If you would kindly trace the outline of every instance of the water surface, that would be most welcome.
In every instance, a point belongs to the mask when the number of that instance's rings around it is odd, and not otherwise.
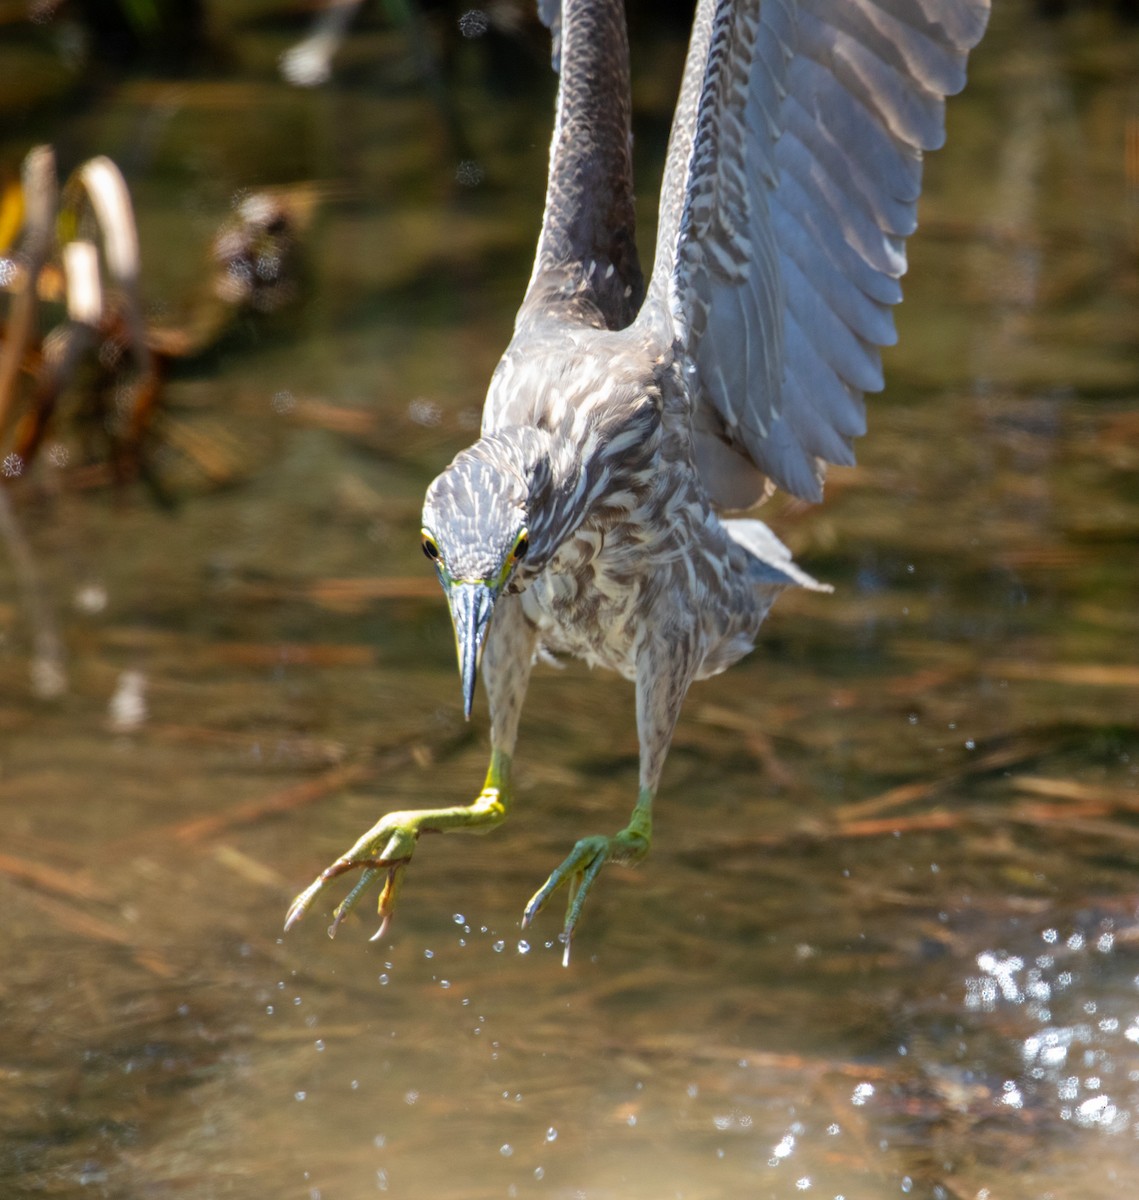
[[[0,1191],[9,1196],[196,1197],[793,1197],[1095,1200],[1139,1191],[1139,784],[1139,417],[1138,31],[1097,9],[1046,22],[1013,1],[1001,5],[950,118],[949,148],[931,158],[899,333],[856,470],[834,471],[823,507],[774,502],[766,518],[835,594],[783,598],[751,659],[692,691],[665,774],[653,856],[637,872],[610,870],[591,899],[570,970],[562,970],[556,912],[520,932],[521,906],[579,835],[619,829],[636,794],[637,748],[629,685],[575,664],[535,673],[519,746],[517,813],[492,837],[430,839],[415,858],[390,940],[370,945],[368,920],[353,920],[329,943],[320,912],[282,939],[288,899],[386,809],[469,800],[486,770],[485,705],[464,727],[447,618],[416,545],[422,489],[471,434],[525,281],[542,202],[552,91],[540,39],[447,37],[439,68],[462,135],[458,144],[402,33],[365,12],[325,89],[299,92],[279,81],[275,59],[305,28],[271,4],[239,4],[211,16],[219,57],[184,76],[136,66],[80,77],[67,25],[6,27],[4,102],[13,114],[0,154],[10,169],[36,139],[55,142],[65,168],[96,152],[121,162],[137,204],[149,311],[178,320],[205,276],[205,245],[236,197],[268,185],[314,184],[320,197],[299,307],[242,327],[168,384],[163,470],[181,503],[161,512],[141,488],[89,489],[45,466],[11,492],[67,643],[68,692],[50,704],[30,695],[30,637],[6,559],[0,564],[0,962]],[[645,246],[681,41],[644,20],[635,50]],[[123,721],[123,687],[145,698],[145,719]]]

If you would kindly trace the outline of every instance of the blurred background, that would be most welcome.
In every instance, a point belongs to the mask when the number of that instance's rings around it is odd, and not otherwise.
[[[822,507],[772,501],[762,515],[834,594],[781,598],[752,657],[691,692],[663,782],[653,856],[602,878],[564,971],[555,912],[521,934],[521,906],[579,835],[619,829],[635,796],[638,754],[630,686],[577,664],[535,672],[518,750],[516,814],[491,837],[432,839],[416,855],[389,940],[371,945],[366,914],[328,942],[323,911],[281,938],[288,900],[386,810],[473,799],[488,757],[484,699],[463,723],[449,618],[417,542],[424,487],[475,432],[488,378],[508,339],[540,224],[554,91],[547,38],[526,0],[472,6],[393,0],[322,14],[317,4],[263,0],[0,2],[0,786],[0,1193],[6,1196],[191,1197],[770,1197],[1093,1200],[1139,1193],[1139,29],[1133,5],[999,1],[964,94],[948,104],[949,146],[930,158],[899,334],[855,469],[833,471]],[[656,188],[691,14],[688,4],[631,6],[642,255],[652,248]]]

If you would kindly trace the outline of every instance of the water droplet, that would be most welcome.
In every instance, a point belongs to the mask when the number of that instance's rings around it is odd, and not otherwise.
[[[464,925],[466,920],[465,917],[462,913],[455,913],[453,916],[453,922],[457,925]]]
[[[303,1102],[306,1098],[306,1091],[301,1090],[294,1093],[294,1099],[298,1102]]]
[[[556,1140],[558,1135],[558,1130],[552,1126],[547,1129],[545,1137],[547,1142],[552,1142]]]
[[[495,953],[500,953],[503,951],[505,944],[504,940],[500,939],[494,942],[492,947]]]
[[[378,981],[382,986],[386,986],[389,982],[389,977],[387,973],[381,973],[378,977]]]
[[[274,1015],[274,1005],[266,1005],[266,1011],[267,1015]]]
[[[518,942],[517,948],[518,953],[523,955],[528,954],[531,948],[529,942],[523,939]]]
[[[434,955],[434,951],[430,949],[424,949],[424,957],[427,959],[433,959]]]
[[[318,1052],[323,1052],[325,1048],[325,1042],[321,1039],[317,1039],[314,1044],[315,1048]]]
[[[966,749],[971,751],[975,749],[975,740],[969,737],[964,744]]]
[[[438,426],[442,420],[442,411],[439,405],[428,399],[420,397],[412,400],[408,406],[408,416],[410,420],[417,424],[427,427]]]
[[[500,1148],[499,1153],[504,1157],[510,1157],[513,1153],[513,1148],[509,1143],[505,1143]]]
[[[534,1169],[533,1175],[536,1180],[540,1180],[544,1178],[544,1167],[539,1166]]]
[[[449,980],[444,979],[440,981],[440,987],[444,989],[449,989],[451,985]]]
[[[459,28],[463,38],[476,38],[482,36],[488,31],[490,24],[489,18],[486,13],[478,9],[471,9],[461,15],[458,21]]]
[[[463,160],[458,164],[455,174],[456,181],[463,187],[476,187],[481,183],[484,177],[484,170],[478,162],[473,160]]]
[[[912,1177],[904,1176],[901,1181],[901,1190],[904,1194],[908,1194],[912,1191],[913,1185]]]

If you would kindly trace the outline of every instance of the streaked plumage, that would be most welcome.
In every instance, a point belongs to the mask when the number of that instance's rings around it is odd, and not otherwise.
[[[429,487],[424,509],[424,539],[451,603],[468,714],[480,650],[491,712],[493,757],[485,788],[471,808],[390,814],[296,900],[290,925],[331,878],[358,866],[365,874],[337,912],[337,922],[381,871],[383,930],[419,832],[430,829],[484,830],[502,821],[509,801],[509,768],[532,659],[539,648],[575,655],[634,679],[641,754],[640,793],[630,826],[614,837],[584,838],[526,908],[527,922],[560,884],[567,884],[566,953],[585,895],[605,861],[638,861],[649,849],[652,799],[689,683],[724,669],[749,650],[778,591],[793,585],[816,587],[764,524],[720,515],[752,506],[776,485],[810,501],[820,499],[826,463],[853,463],[852,442],[865,428],[862,393],[882,387],[879,347],[895,340],[892,316],[920,190],[922,153],[943,141],[943,97],[963,87],[965,58],[987,24],[986,0],[700,0],[665,169],[653,272],[646,291],[635,247],[626,28],[621,0],[539,0],[561,72],[546,208],[534,268],[510,344],[491,382],[480,439]]]

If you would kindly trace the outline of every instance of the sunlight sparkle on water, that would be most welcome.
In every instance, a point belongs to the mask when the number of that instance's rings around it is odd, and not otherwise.
[[[791,1134],[787,1134],[781,1140],[773,1149],[773,1160],[777,1161],[787,1157],[794,1151],[795,1143],[795,1137]]]

